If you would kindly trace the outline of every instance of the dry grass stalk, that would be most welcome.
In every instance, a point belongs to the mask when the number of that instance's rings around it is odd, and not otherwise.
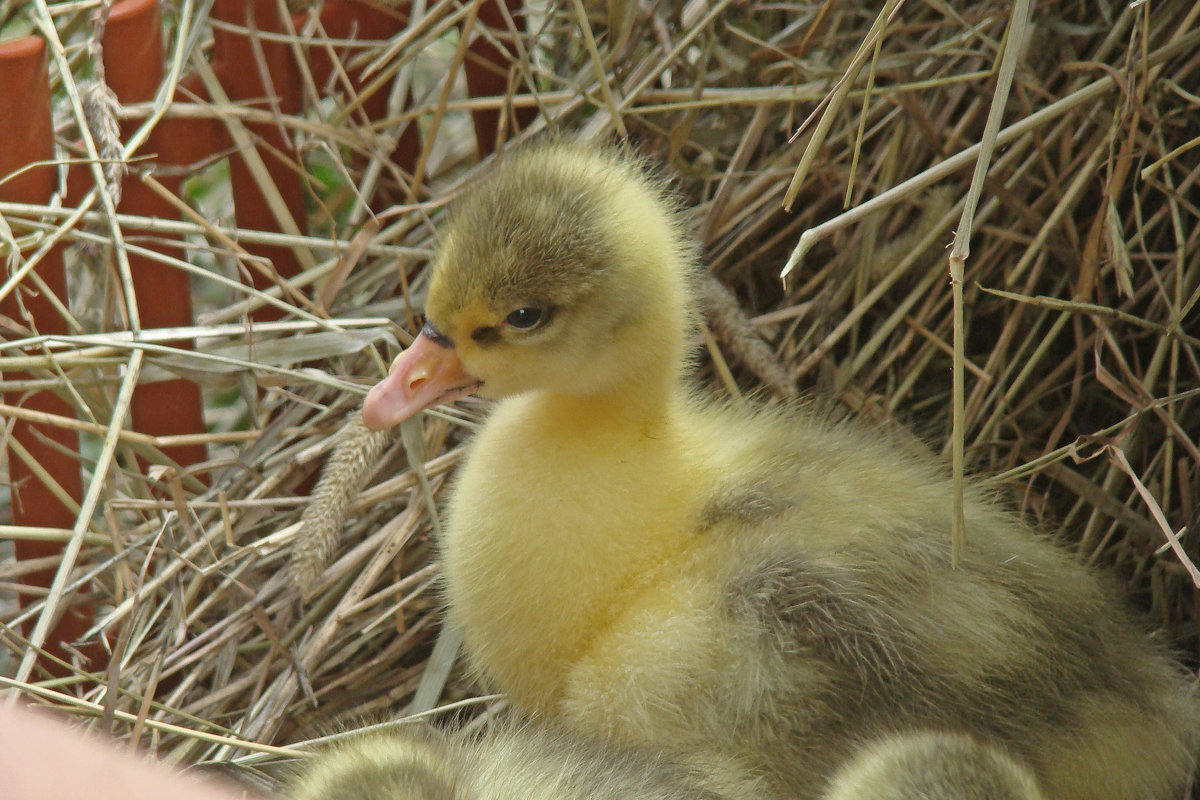
[[[361,414],[353,414],[345,423],[332,454],[322,469],[321,476],[301,517],[301,528],[292,547],[288,578],[303,597],[309,596],[320,573],[328,564],[340,541],[350,503],[362,488],[390,438],[390,432],[368,430],[362,422]]]
[[[995,145],[996,138],[1019,58],[1024,48],[1029,20],[1029,0],[1016,0],[1005,33],[1005,45],[999,66],[996,91],[993,95],[981,140],[979,157],[969,186],[949,258],[953,311],[952,391],[951,404],[951,443],[953,484],[952,557],[956,565],[965,543],[964,491],[965,487],[964,437],[965,433],[964,345],[965,331],[963,300],[964,264],[968,256],[973,220]]]

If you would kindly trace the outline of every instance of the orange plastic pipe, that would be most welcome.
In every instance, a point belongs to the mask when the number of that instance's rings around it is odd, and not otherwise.
[[[103,53],[106,81],[123,104],[153,100],[163,76],[163,48],[161,15],[157,0],[127,0],[114,5],[104,30]],[[144,328],[188,326],[194,323],[189,275],[144,255],[128,254],[141,323]],[[135,430],[157,436],[201,433],[205,431],[200,387],[184,378],[139,385],[135,390],[131,410]],[[185,128],[174,120],[163,120],[151,135],[139,154],[149,155],[162,169],[152,170],[156,180],[178,197],[182,180],[180,167],[196,157]],[[136,174],[130,174],[122,181],[121,212],[150,217],[177,217],[172,205],[149,188]],[[201,444],[162,447],[163,454],[184,468],[206,460],[206,448]],[[148,242],[144,246],[162,253],[182,257],[182,248]],[[123,138],[131,135],[136,125],[127,123],[122,130]],[[170,342],[173,346],[191,347],[189,342]],[[135,164],[134,171],[146,168]]]
[[[518,33],[525,31],[525,18],[521,10],[521,0],[485,0],[479,9],[478,22],[490,28],[496,41],[505,48],[498,47],[483,36],[476,34],[468,47],[468,53],[464,67],[468,93],[472,97],[504,96],[507,92],[509,80],[507,66],[515,60],[515,55],[506,51],[512,37],[500,4],[504,1]],[[500,110],[484,109],[472,112],[478,153],[481,158],[494,152],[500,130],[501,116]],[[536,116],[537,108],[516,109],[515,120],[517,129],[525,128]],[[501,139],[509,138],[506,134]]]
[[[264,98],[272,97],[276,108],[283,114],[295,114],[300,108],[299,76],[288,43],[255,39],[243,32],[216,27],[214,31],[214,58],[212,64],[230,100],[248,102],[255,108],[270,110],[273,105]],[[307,232],[307,214],[299,168],[299,156],[279,125],[271,123],[247,123],[246,127],[259,141],[257,150],[294,222],[302,233]],[[253,176],[244,156],[235,153],[230,162],[236,221],[240,227],[256,230],[281,230],[280,224]],[[284,29],[278,3],[273,0],[216,0],[212,12],[215,19],[263,32],[282,33]],[[284,278],[299,274],[300,264],[291,248],[264,245],[245,248],[253,254],[270,259],[276,272]],[[271,286],[273,282],[253,270],[253,284],[260,289]],[[281,313],[268,306],[255,315],[259,319],[277,318]]]
[[[229,100],[263,110],[277,109],[283,114],[295,113],[301,106],[297,70],[287,43],[256,38],[243,31],[214,26],[214,51],[209,65]],[[255,140],[255,147],[299,232],[307,231],[307,214],[298,155],[278,124],[247,122],[245,128]],[[249,168],[243,155],[235,151],[229,158],[236,225],[252,230],[281,231],[281,226]],[[163,120],[158,129],[171,131],[170,139],[197,159],[231,150],[236,146],[227,128],[215,120]],[[211,12],[211,18],[257,32],[283,33],[283,24],[274,0],[216,0]],[[292,277],[300,272],[300,263],[291,248],[267,245],[243,244],[248,254],[270,261],[272,269],[281,277]],[[184,102],[212,99],[199,76],[191,73],[182,79],[175,99]],[[251,284],[261,289],[274,285],[274,280],[250,268]],[[253,313],[254,320],[277,319],[282,313],[268,305]]]
[[[23,167],[54,158],[47,56],[41,37],[25,37],[0,44],[0,200],[42,204],[49,201],[57,183],[53,166]],[[64,428],[15,420],[10,435],[77,504],[83,495],[76,433]],[[18,525],[70,529],[76,524],[75,514],[10,448],[7,453],[13,523]],[[66,333],[69,328],[44,293],[35,290],[27,279],[0,301],[0,313],[27,330],[3,329],[4,338],[18,338],[34,330],[39,333]],[[90,607],[78,605],[67,608],[46,639],[47,652],[70,663],[72,655],[64,645],[76,641],[91,624],[94,614]],[[3,391],[3,402],[30,410],[74,418],[73,407],[50,389],[29,393],[19,390]],[[34,271],[57,298],[66,304],[66,282],[61,252],[57,247],[46,254]],[[62,549],[60,544],[17,539],[14,544],[17,560],[58,556]],[[19,577],[21,584],[48,588],[56,571],[51,567]],[[103,668],[103,650],[94,645],[78,650],[92,662],[84,668]],[[70,672],[45,659],[40,662],[51,674],[64,675]],[[29,380],[35,376],[11,371],[4,376],[7,381]],[[19,599],[24,608],[34,596],[22,593]]]
[[[406,2],[388,6],[359,0],[327,0],[321,8],[320,21],[327,36],[332,39],[386,40],[398,34],[408,23],[411,3]],[[392,161],[403,169],[411,173],[420,154],[420,134],[416,124],[414,120],[403,129],[391,156]],[[307,47],[306,53],[313,78],[319,91],[327,85],[333,72],[333,66],[327,49],[322,43]],[[372,122],[386,119],[390,89],[389,84],[364,99],[359,113]],[[350,83],[356,93],[362,91],[370,81],[370,77],[364,77],[365,65],[349,72]],[[410,199],[398,194],[390,197],[383,193],[377,207],[390,201],[405,203]],[[301,12],[293,16],[294,26],[299,29],[304,23],[308,12]],[[344,64],[358,51],[345,49],[339,52]],[[360,166],[365,163],[365,159],[352,159],[355,165]],[[338,84],[334,84],[335,91],[343,88]],[[403,105],[408,106],[408,97]]]

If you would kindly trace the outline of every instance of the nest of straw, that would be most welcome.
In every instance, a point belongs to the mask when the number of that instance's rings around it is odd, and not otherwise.
[[[1082,560],[1114,574],[1135,606],[1193,662],[1197,653],[1195,559],[1200,485],[1200,145],[1200,7],[1190,0],[1103,4],[1047,0],[1019,27],[1008,2],[848,4],[618,3],[590,15],[578,1],[528,7],[507,97],[467,101],[458,78],[463,56],[451,18],[461,6],[435,2],[413,20],[437,34],[364,44],[353,57],[411,69],[414,105],[375,131],[338,112],[355,101],[342,90],[302,117],[278,116],[303,153],[346,181],[315,205],[313,225],[329,234],[285,242],[309,250],[316,265],[291,283],[318,298],[324,317],[280,289],[262,293],[199,280],[195,351],[143,351],[142,378],[183,374],[205,387],[210,426],[206,484],[171,470],[143,469],[137,458],[163,464],[162,441],[120,429],[119,391],[134,354],[104,298],[121,296],[103,228],[50,213],[4,212],[14,232],[55,231],[81,249],[75,309],[88,335],[58,337],[43,363],[21,362],[22,370],[71,382],[86,439],[84,473],[101,498],[56,608],[88,602],[112,652],[106,671],[78,659],[65,680],[28,669],[21,621],[45,613],[45,597],[23,611],[5,603],[0,668],[26,691],[179,762],[253,760],[335,723],[394,716],[440,704],[485,704],[439,646],[435,510],[485,404],[469,399],[425,416],[394,438],[362,439],[332,500],[339,538],[296,585],[287,566],[315,478],[355,417],[364,390],[419,327],[427,261],[442,208],[488,164],[476,157],[469,110],[498,107],[516,142],[548,129],[576,137],[626,135],[663,165],[691,206],[708,268],[745,312],[711,291],[699,379],[724,392],[811,391],[877,423],[905,429],[948,458],[958,440],[968,469],[1047,531],[1059,531]],[[948,257],[993,104],[1003,111],[970,229],[957,324]],[[417,192],[365,167],[361,155],[385,155],[399,126],[419,123],[428,145]],[[223,275],[234,257],[213,231],[193,224],[194,262]],[[384,191],[410,197],[403,209],[374,221],[355,209]],[[1002,54],[1017,35],[1025,39],[1006,100],[998,104]],[[288,307],[284,322],[247,327],[244,315],[269,301]],[[178,104],[164,113],[245,117],[245,108]],[[0,591],[31,567],[4,556]],[[953,413],[955,362],[963,377],[961,417]],[[538,111],[525,130],[515,130],[515,108]],[[135,118],[164,109],[124,108]]]

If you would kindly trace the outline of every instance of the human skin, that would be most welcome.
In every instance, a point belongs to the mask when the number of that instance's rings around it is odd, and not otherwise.
[[[140,757],[121,750],[97,737],[85,736],[47,715],[17,706],[9,708],[0,696],[0,795],[7,800],[161,800],[166,797],[176,800],[255,800],[243,790],[184,775]]]

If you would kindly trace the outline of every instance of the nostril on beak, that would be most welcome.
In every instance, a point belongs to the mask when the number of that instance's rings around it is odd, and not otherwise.
[[[426,364],[418,364],[412,370],[407,377],[405,385],[410,394],[417,392],[425,384],[429,382],[430,378],[430,370]]]

